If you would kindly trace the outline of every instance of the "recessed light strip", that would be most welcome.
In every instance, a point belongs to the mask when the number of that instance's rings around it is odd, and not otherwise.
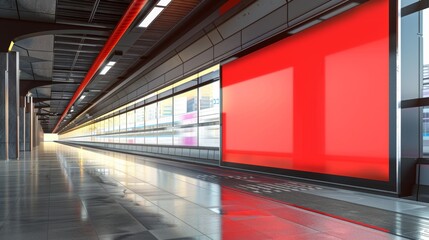
[[[160,0],[157,5],[158,6],[165,7],[172,1],[170,0]]]
[[[110,61],[102,70],[100,73],[100,75],[104,75],[114,66],[116,62],[112,61]]]
[[[147,28],[158,16],[165,8],[166,7],[170,4],[171,0],[160,0],[157,4],[143,20],[138,26],[139,27],[143,28]]]
[[[151,11],[144,19],[139,25],[139,27],[146,28],[153,22],[158,15],[162,12],[164,8],[160,7],[154,7]]]

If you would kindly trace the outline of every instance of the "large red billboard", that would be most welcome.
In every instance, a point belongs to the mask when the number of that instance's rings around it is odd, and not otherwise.
[[[310,172],[383,181],[389,181],[389,7],[388,0],[374,0],[365,3],[319,24],[222,66],[222,158],[223,162]]]

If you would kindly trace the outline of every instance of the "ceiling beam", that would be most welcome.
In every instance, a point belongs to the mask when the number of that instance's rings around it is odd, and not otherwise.
[[[50,108],[50,105],[43,105],[41,106],[34,106],[35,109],[39,109],[40,107],[40,109],[45,108]]]
[[[71,99],[62,99],[46,98],[33,98],[33,103],[37,103],[47,101],[68,101]]]

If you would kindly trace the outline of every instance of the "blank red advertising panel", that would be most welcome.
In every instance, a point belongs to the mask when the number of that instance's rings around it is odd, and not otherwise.
[[[302,171],[383,181],[389,181],[389,9],[388,0],[373,0],[317,25],[222,66],[222,161],[224,162]]]

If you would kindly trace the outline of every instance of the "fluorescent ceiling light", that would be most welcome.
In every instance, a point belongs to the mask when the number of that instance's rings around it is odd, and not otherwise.
[[[160,0],[157,5],[158,6],[166,7],[171,1],[172,0]]]
[[[162,11],[165,8],[158,7],[154,7],[152,10],[144,19],[139,25],[139,27],[147,28],[155,19]]]
[[[104,67],[100,73],[100,75],[104,75],[110,70],[112,66],[108,66],[108,65]]]
[[[104,67],[100,73],[100,75],[105,75],[111,68],[112,67],[117,63],[114,61],[109,61],[105,67]]]
[[[87,96],[83,95],[80,97],[81,100],[85,98]]]
[[[14,45],[14,41],[11,41],[9,46],[8,51],[12,51]]]
[[[74,112],[73,108],[72,110],[71,108],[70,112]]]

